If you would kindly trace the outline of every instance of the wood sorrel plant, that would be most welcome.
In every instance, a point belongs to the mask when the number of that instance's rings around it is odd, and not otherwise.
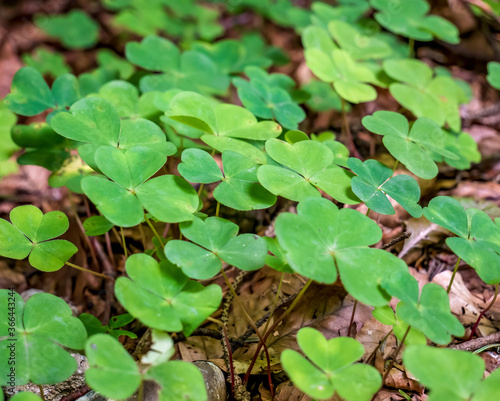
[[[60,211],[43,212],[32,204],[13,208],[8,219],[0,219],[0,256],[28,262],[42,272],[54,272],[66,265],[102,277],[125,311],[104,323],[88,313],[75,318],[66,302],[50,294],[38,294],[25,301],[14,291],[0,290],[0,306],[12,314],[0,320],[0,385],[8,385],[12,343],[17,340],[15,384],[53,384],[65,380],[76,370],[76,362],[64,348],[86,353],[90,366],[85,375],[88,386],[107,397],[120,400],[142,391],[145,379],[159,382],[161,401],[207,400],[206,383],[197,367],[174,358],[174,341],[191,336],[208,321],[220,326],[232,396],[243,392],[257,359],[266,360],[269,390],[274,394],[270,357],[271,337],[314,282],[341,286],[355,301],[347,336],[328,338],[310,326],[299,329],[296,344],[281,353],[281,367],[300,390],[320,400],[336,396],[353,401],[369,401],[381,387],[404,345],[403,364],[431,390],[430,400],[482,400],[498,398],[500,383],[498,371],[481,382],[484,367],[478,357],[462,352],[430,347],[431,343],[445,345],[465,335],[465,328],[451,312],[446,290],[431,282],[420,289],[404,261],[380,246],[382,230],[369,213],[392,215],[400,206],[413,217],[424,217],[456,234],[445,241],[452,251],[462,260],[474,268],[487,284],[500,284],[500,224],[476,208],[464,209],[456,199],[436,196],[422,209],[418,180],[436,178],[442,161],[454,168],[467,168],[481,158],[471,137],[462,132],[458,106],[468,100],[465,85],[415,59],[403,58],[397,37],[380,32],[380,25],[409,39],[427,41],[436,37],[454,44],[458,39],[456,28],[439,17],[427,15],[429,8],[425,0],[398,3],[397,22],[388,1],[340,1],[336,7],[314,2],[311,11],[292,6],[291,1],[242,1],[227,12],[243,7],[260,10],[266,17],[297,29],[302,38],[306,63],[318,79],[297,89],[293,78],[265,70],[282,57],[256,36],[206,43],[193,40],[217,38],[221,27],[215,22],[214,11],[191,1],[177,5],[158,2],[106,0],[103,4],[115,13],[114,23],[145,37],[125,44],[125,59],[106,49],[97,53],[98,68],[76,77],[57,56],[37,52],[14,76],[10,93],[0,106],[0,138],[11,141],[0,155],[2,164],[18,147],[25,148],[17,163],[43,166],[52,171],[49,185],[68,188],[72,200],[89,202],[87,219],[80,226],[85,237],[104,236],[110,255],[102,257],[112,269],[84,268],[70,261],[79,248],[62,237],[69,228],[68,216]],[[330,133],[313,134],[300,131],[310,111],[342,110],[344,129],[349,130],[347,115],[351,105],[377,99],[377,87],[387,88],[406,113],[379,110],[361,119],[365,129],[382,137],[382,144],[395,160],[394,165],[350,156],[347,148]],[[277,301],[285,273],[302,275],[307,281],[286,310],[278,315],[275,301],[264,329],[259,329],[239,300],[235,285],[228,279],[228,266],[249,273],[267,266],[281,272]],[[397,337],[398,347],[382,373],[367,363],[359,363],[365,352],[363,345],[349,336],[358,302],[373,308],[373,316]],[[88,15],[77,11],[49,19],[42,29],[71,49],[93,47],[99,35],[98,26]],[[235,361],[232,353],[238,345],[228,337],[227,310],[233,298],[259,341],[249,360]],[[234,223],[236,213],[264,210],[276,218],[273,231],[254,230]],[[117,339],[124,335],[133,338],[148,328],[153,340],[148,353],[135,360]],[[125,269],[120,274],[112,263],[111,234],[116,234],[123,249]],[[362,16],[373,7],[377,32],[370,36]],[[488,81],[498,89],[498,64],[489,64]],[[16,124],[16,115],[39,118],[35,124]],[[181,45],[157,35],[160,31],[184,40]],[[14,401],[35,401],[35,395],[20,393]],[[89,251],[94,252],[99,240],[86,238]],[[129,245],[136,230],[143,245]],[[243,106],[230,103],[236,93]],[[44,79],[52,74],[54,79],[51,87]],[[81,224],[76,207],[71,216]],[[283,208],[283,199],[297,209]],[[123,330],[135,318],[137,326]],[[222,307],[223,289],[229,293]],[[450,366],[461,368],[451,375]]]

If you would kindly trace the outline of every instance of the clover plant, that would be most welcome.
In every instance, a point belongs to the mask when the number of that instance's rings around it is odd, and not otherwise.
[[[27,54],[23,54],[22,58],[27,67],[31,67],[35,69],[43,75],[49,76],[55,78],[66,73],[70,73],[70,69],[66,63],[62,55],[41,48],[36,50],[33,55]]]
[[[451,22],[441,17],[434,15],[427,15],[430,9],[429,3],[425,0],[414,0],[410,1],[398,0],[370,0],[370,5],[377,11],[374,16],[376,20],[385,28],[397,34],[413,39],[421,41],[431,41],[434,37],[456,45],[459,41],[459,31]]]
[[[84,348],[87,337],[86,331],[81,321],[72,316],[71,308],[61,299],[51,294],[41,293],[33,295],[25,303],[18,293],[14,293],[15,307],[8,309],[8,305],[13,294],[8,290],[1,289],[0,294],[0,303],[5,311],[11,310],[14,318],[9,321],[14,323],[14,327],[5,319],[0,320],[0,385],[11,385],[8,374],[12,365],[8,363],[12,351],[14,350],[15,358],[15,385],[23,385],[29,382],[37,384],[56,384],[69,378],[77,369],[77,362],[62,346],[79,351]]]
[[[404,116],[398,113],[387,111],[377,111],[373,115],[362,118],[362,124],[370,131],[383,136],[383,143],[392,156],[405,165],[413,174],[426,179],[430,179],[436,176],[438,172],[438,168],[434,160],[436,154],[455,160],[459,158],[458,156],[446,149],[445,140],[446,142],[445,134],[439,126],[432,120],[426,117],[422,117],[415,121],[410,129],[408,121]]]
[[[463,89],[452,77],[441,75],[433,77],[433,70],[426,64],[416,59],[394,59],[384,61],[383,67],[386,74],[398,82],[390,84],[389,88],[392,95],[401,105],[409,110],[417,117],[429,117],[441,126],[446,124],[454,131],[461,131],[461,120],[459,112],[459,105],[468,101],[467,96]]]
[[[308,359],[297,352],[290,349],[284,350],[281,355],[281,360],[283,367],[295,385],[307,394],[317,399],[329,399],[336,393],[345,400],[360,401],[369,401],[379,388],[382,382],[380,375],[376,369],[370,365],[354,363],[364,355],[364,347],[357,341],[348,337],[339,337],[328,340],[317,330],[305,327],[299,330],[297,337],[298,344]]]
[[[10,93],[0,105],[0,176],[14,169],[8,160],[15,154],[18,164],[40,166],[51,171],[48,184],[70,190],[73,217],[85,236],[105,237],[107,253],[100,249],[101,238],[84,238],[94,262],[102,262],[104,274],[78,266],[69,261],[79,248],[61,237],[69,228],[69,219],[62,211],[43,212],[31,204],[12,208],[9,221],[0,219],[0,256],[18,260],[26,259],[36,269],[51,273],[67,265],[108,280],[105,290],[124,307],[107,322],[85,312],[74,318],[68,304],[51,294],[35,294],[24,303],[19,294],[0,289],[0,304],[12,311],[13,319],[0,319],[0,384],[7,386],[11,338],[16,337],[17,366],[15,383],[55,384],[67,379],[78,367],[68,350],[84,351],[90,365],[85,375],[88,386],[108,398],[125,399],[137,392],[140,400],[146,379],[160,384],[159,401],[208,400],[207,390],[199,368],[177,359],[173,336],[188,337],[207,321],[222,326],[232,390],[243,391],[256,360],[270,353],[269,335],[282,332],[280,326],[313,282],[340,287],[356,301],[374,307],[373,316],[399,341],[394,361],[404,345],[404,366],[430,389],[430,400],[480,401],[499,398],[498,370],[481,382],[484,366],[478,357],[463,352],[422,346],[429,341],[443,346],[464,336],[465,329],[451,312],[446,290],[431,282],[420,289],[404,261],[381,245],[382,230],[368,213],[395,214],[396,203],[413,217],[424,217],[456,234],[445,242],[459,258],[471,265],[486,284],[500,284],[500,224],[474,205],[465,209],[456,199],[435,196],[422,210],[418,180],[395,169],[400,162],[414,175],[428,180],[437,176],[442,161],[455,169],[467,169],[481,160],[474,138],[462,131],[459,106],[472,98],[470,87],[443,68],[432,68],[408,55],[398,38],[380,27],[413,40],[458,42],[458,31],[452,23],[429,13],[426,0],[338,0],[334,6],[315,1],[310,8],[298,7],[290,0],[264,0],[212,1],[212,6],[194,1],[103,0],[113,24],[100,20],[107,42],[97,45],[100,26],[81,10],[35,19],[36,25],[70,49],[97,49],[84,53],[97,68],[75,76],[61,55],[38,49],[23,58],[27,66],[16,71]],[[286,348],[280,355],[284,371],[299,389],[315,399],[340,398],[355,401],[371,400],[384,381],[373,366],[357,363],[364,354],[363,345],[348,336],[328,339],[311,327],[295,327],[300,353]],[[227,305],[221,307],[223,288],[219,272],[237,302],[238,294],[226,275],[227,268],[235,272],[236,282],[267,265],[281,274],[276,301],[280,298],[285,273],[302,275],[308,280],[290,304],[270,311],[268,324],[256,332],[259,340],[251,364],[241,362],[227,334]],[[222,26],[237,24],[255,13],[301,36],[306,63],[318,81],[299,68],[295,79],[269,68],[297,59],[297,54],[267,45],[261,34],[244,29],[228,36]],[[347,112],[360,108],[349,105],[377,99],[376,87],[386,88],[407,112],[376,111],[361,120],[367,130],[383,137],[381,142],[396,161],[390,167],[368,155],[365,147],[353,142]],[[137,362],[117,340],[121,335],[133,338],[147,330],[153,337],[149,349]],[[335,139],[336,114],[331,110],[340,110],[349,148]],[[498,90],[498,63],[489,63],[487,80]],[[235,375],[235,366],[248,368],[241,387]],[[20,393],[14,401],[40,401],[34,394]],[[86,216],[82,224],[76,202],[85,201]],[[235,224],[237,212],[251,220],[253,225]],[[130,31],[144,38],[139,42],[129,41]],[[121,243],[122,254],[112,241],[113,234]],[[272,377],[268,371],[270,395],[274,393]],[[266,269],[257,273],[267,280]],[[130,331],[123,329],[136,318]],[[222,310],[220,320],[212,316]]]
[[[474,268],[483,281],[489,284],[498,284],[500,280],[500,229],[484,211],[474,208],[465,209],[458,200],[449,197],[439,196],[430,201],[428,207],[424,208],[424,215],[428,220],[441,226],[458,236],[446,238],[446,243],[454,253]]]
[[[404,352],[403,360],[410,372],[426,386],[430,389],[428,401],[484,401],[498,398],[500,394],[500,370],[495,370],[486,379],[482,380],[485,369],[485,364],[482,358],[468,352],[451,349],[432,348],[424,345],[408,347]]]
[[[50,36],[58,38],[65,47],[72,49],[83,49],[92,47],[98,42],[99,28],[97,23],[84,12],[80,10],[71,10],[68,14],[64,15],[49,16],[45,15],[37,15],[35,18],[35,24]]]
[[[155,36],[148,36],[139,43],[133,41],[126,44],[126,57],[133,64],[152,72],[158,73],[143,76],[140,81],[140,87],[143,92],[154,91],[164,91],[175,88],[185,90],[190,90],[206,94],[225,94],[229,85],[229,77],[217,68],[217,64],[212,61],[206,54],[192,50],[181,52],[174,43],[166,39]]]
[[[67,240],[53,239],[65,233],[69,227],[68,219],[65,214],[59,211],[55,211],[44,214],[37,207],[29,205],[15,207],[10,214],[11,223],[0,218],[0,255],[15,259],[23,259],[29,256],[29,261],[32,266],[40,270],[49,272],[59,270],[77,251],[77,247]]]

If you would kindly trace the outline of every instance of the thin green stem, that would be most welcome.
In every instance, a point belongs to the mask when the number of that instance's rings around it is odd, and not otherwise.
[[[399,160],[396,159],[395,163],[392,170],[394,172],[397,168],[399,164]]]
[[[451,290],[453,282],[455,278],[456,274],[458,270],[459,264],[461,260],[459,257],[454,268],[449,284],[447,288],[447,293],[449,294]]]
[[[70,267],[74,268],[81,271],[89,273],[101,278],[114,281],[113,278],[112,278],[108,276],[91,270],[74,264],[69,262],[65,262],[66,265]]]
[[[414,56],[414,40],[413,38],[409,38],[409,42],[408,47],[409,58],[413,58]]]
[[[220,202],[217,202],[216,210],[215,215],[217,217],[219,217],[220,209]]]
[[[120,227],[120,231],[121,237],[122,242],[125,256],[127,258],[128,256],[128,252],[126,244],[125,239],[123,228],[124,227]]]
[[[149,219],[145,213],[144,217],[146,222],[152,231],[155,236],[158,240],[161,246],[163,247],[163,241],[162,239],[155,228],[154,227]]]
[[[138,390],[137,397],[137,401],[141,401],[143,400],[144,388],[144,382],[141,380]]]
[[[204,184],[202,183],[201,183],[197,193],[198,197],[200,197],[203,189],[204,188]]]
[[[473,352],[473,354],[478,354],[492,348],[499,347],[500,347],[500,343],[493,343],[495,344],[490,344],[482,347]]]
[[[270,320],[274,313],[279,297],[281,290],[282,285],[284,278],[284,273],[282,272],[281,274],[279,283],[275,298],[269,316],[269,318],[265,324],[263,332],[266,333],[270,322]]]
[[[314,280],[309,279],[304,286],[300,291],[290,306],[273,324],[263,336],[263,340],[266,341],[269,336],[274,330],[283,320],[294,309],[298,302],[311,284]],[[257,347],[256,351],[248,369],[243,379],[243,383],[246,383],[248,380],[259,353],[263,345],[263,341],[260,341]]]
[[[372,209],[368,208],[366,214],[364,215],[369,216],[369,214],[371,210]]]

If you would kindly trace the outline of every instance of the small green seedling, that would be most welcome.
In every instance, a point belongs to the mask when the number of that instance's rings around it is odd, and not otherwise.
[[[386,111],[377,111],[371,116],[367,116],[362,119],[362,124],[370,131],[383,136],[383,143],[392,156],[402,163],[414,174],[422,178],[429,179],[434,178],[438,172],[438,168],[433,159],[433,154],[437,154],[452,159],[459,159],[455,154],[445,149],[445,135],[441,128],[432,120],[426,117],[419,118],[412,126],[410,131],[408,120],[402,115],[394,112]]]
[[[401,271],[385,278],[381,283],[382,287],[391,295],[401,300],[400,304],[397,309],[399,317],[409,325],[419,330],[430,340],[437,344],[444,345],[448,344],[452,339],[452,335],[460,337],[464,336],[465,330],[460,322],[450,311],[448,296],[446,290],[437,284],[433,283],[429,283],[425,284],[419,296],[419,288],[417,280],[410,273]]]
[[[7,290],[0,290],[0,305],[6,310],[12,310],[12,319],[0,319],[0,386],[12,385],[14,381],[16,386],[24,385],[30,382],[36,384],[54,384],[62,382],[72,375],[77,370],[77,362],[62,346],[80,351],[84,348],[87,337],[85,328],[81,321],[72,316],[71,308],[61,299],[53,295],[45,293],[36,294],[29,298],[25,303],[19,294],[15,293],[12,300],[11,292]],[[14,360],[15,366],[15,372],[13,378],[9,377],[12,365],[8,360]],[[8,322],[15,322],[11,326]],[[12,302],[16,305],[11,307]]]
[[[128,313],[113,317],[110,321],[108,325],[103,325],[95,316],[85,313],[81,313],[78,317],[84,325],[87,332],[88,337],[101,333],[104,334],[108,334],[117,339],[123,335],[129,337],[133,339],[138,338],[136,334],[129,331],[123,330],[119,328],[123,327],[132,322],[135,319]]]
[[[424,215],[428,220],[445,228],[458,236],[446,238],[446,243],[454,253],[473,267],[484,282],[488,284],[500,284],[500,229],[485,212],[475,208],[464,209],[458,200],[448,197],[441,196],[432,199],[424,210]]]
[[[84,49],[92,47],[97,43],[99,34],[99,25],[84,12],[80,10],[73,10],[65,15],[57,15],[48,17],[47,15],[35,15],[35,24],[42,30],[50,36],[54,37],[60,40],[62,45],[70,49]]]
[[[338,48],[333,42],[328,32],[322,28],[315,26],[310,26],[304,30],[302,37],[307,65],[316,76],[323,81],[332,83],[333,87],[340,97],[352,103],[360,103],[370,101],[376,99],[377,95],[376,90],[368,83],[377,83],[376,78],[371,69],[364,65],[356,62],[349,52]]]
[[[69,225],[68,219],[65,214],[59,211],[53,211],[44,215],[39,209],[31,205],[24,205],[12,209],[10,216],[11,224],[4,219],[0,219],[0,256],[21,260],[29,256],[29,261],[32,266],[42,271],[51,272],[59,270],[78,250],[75,245],[66,240],[53,240],[68,231]]]
[[[222,204],[237,210],[251,210],[268,208],[276,202],[276,196],[267,191],[259,182],[257,178],[257,172],[258,164],[251,159],[236,152],[228,151],[222,153],[223,173],[215,161],[209,153],[199,149],[187,149],[182,154],[182,162],[178,167],[179,173],[187,180],[191,182],[207,184],[222,181],[214,190],[213,195],[216,200]]]
[[[22,59],[26,66],[36,69],[42,75],[51,77],[55,79],[59,76],[70,72],[70,69],[66,63],[63,56],[60,54],[56,53],[40,48],[35,51],[33,55],[27,54],[23,54]]]
[[[209,99],[192,92],[182,92],[172,98],[167,114],[172,119],[197,129],[205,133],[201,136],[201,140],[218,151],[222,152],[229,150],[245,155],[260,164],[266,163],[266,156],[261,150],[246,141],[247,140],[262,141],[277,137],[281,134],[281,126],[275,122],[267,121],[260,121],[249,111],[239,106],[228,104],[222,104],[214,105]]]
[[[170,41],[156,36],[148,36],[141,43],[129,42],[126,46],[126,57],[131,63],[153,72],[159,72],[159,74],[147,75],[142,77],[140,81],[140,87],[143,92],[153,91],[165,91],[171,89],[179,89],[197,92],[208,95],[212,94],[225,95],[229,85],[229,77],[218,69],[216,64],[205,54],[190,50],[181,53],[179,49]]]
[[[245,74],[249,77],[249,81],[239,78],[233,78],[232,82],[236,86],[239,98],[245,107],[254,114],[259,117],[265,119],[274,119],[283,126],[288,129],[297,129],[299,123],[303,121],[306,117],[305,113],[302,109],[292,98],[288,92],[295,84],[291,78],[282,74],[268,74],[262,69],[255,67],[246,67]]]
[[[51,90],[40,73],[36,69],[29,67],[23,67],[17,71],[13,79],[11,90],[10,94],[6,96],[4,102],[11,110],[18,114],[26,116],[33,116],[50,109],[56,109],[48,118],[60,111],[65,110],[80,98],[77,79],[73,74],[65,74],[58,77],[54,82]]]
[[[358,199],[351,189],[351,180],[352,174],[347,170],[340,167],[336,164],[336,155],[325,143],[309,140],[302,140],[293,144],[276,139],[271,139],[266,142],[266,152],[278,165],[269,164],[261,166],[257,173],[258,178],[262,185],[272,193],[296,201],[301,201],[308,197],[320,197],[319,188],[340,202],[351,204],[360,203]]]
[[[385,73],[390,77],[398,82],[390,84],[389,89],[394,98],[404,107],[409,110],[417,117],[427,117],[432,119],[440,126],[447,124],[454,131],[461,131],[461,119],[459,111],[459,105],[468,102],[468,98],[463,88],[450,76],[440,75],[433,77],[434,72],[428,65],[421,61],[413,59],[395,59],[384,61],[383,66]]]
[[[393,176],[393,171],[385,165],[375,160],[368,160],[364,162],[355,158],[349,158],[347,162],[348,167],[357,175],[351,180],[353,192],[365,203],[367,207],[381,214],[394,214],[395,210],[387,196],[389,196],[397,202],[411,215],[416,218],[422,216],[422,209],[418,203],[420,196],[420,189],[417,182],[414,178],[404,174]]]
[[[182,234],[194,243],[178,240],[170,240],[165,247],[165,254],[169,260],[179,266],[187,276],[197,279],[207,279],[213,277],[221,270],[223,261],[240,269],[249,271],[258,269],[264,266],[268,249],[264,240],[259,236],[252,234],[245,234],[237,235],[239,227],[230,221],[217,217],[208,217],[205,221],[195,217],[193,221],[179,224]]]
[[[430,389],[428,401],[488,401],[498,399],[500,395],[500,370],[496,369],[486,379],[482,380],[485,369],[485,363],[479,356],[460,350],[435,348],[423,345],[408,347],[403,354],[403,361],[408,370],[421,381],[423,385]]]
[[[435,37],[449,43],[455,44],[459,44],[459,32],[455,25],[443,18],[436,15],[427,15],[430,9],[430,7],[426,0],[414,0],[410,1],[400,0],[370,0],[371,6],[378,11],[375,15],[375,19],[385,28],[394,33],[413,39],[421,41],[431,41]]]
[[[500,90],[500,63],[496,62],[489,62],[487,66],[488,73],[486,77],[486,78],[490,85],[496,89]]]
[[[409,328],[408,324],[402,320],[401,315],[399,311],[403,303],[399,302],[396,308],[396,312],[395,313],[390,305],[375,307],[372,314],[378,321],[388,326],[392,326],[392,330],[394,334],[399,341],[404,341],[405,345],[409,346],[414,345],[423,345],[427,344],[427,340],[424,334],[419,330],[414,327]]]
[[[143,254],[133,254],[126,260],[126,270],[129,278],[121,277],[117,279],[115,286],[115,295],[120,302],[131,315],[150,327],[171,332],[177,332],[182,331],[187,337],[209,316],[219,308],[222,297],[222,291],[219,285],[213,284],[204,287],[200,283],[191,280],[179,269],[168,261],[163,261],[159,264],[153,257]]]
[[[285,252],[288,263],[294,271],[316,281],[329,284],[336,281],[339,273],[344,287],[354,298],[368,305],[382,306],[388,303],[391,297],[380,285],[382,281],[398,272],[407,272],[408,268],[404,262],[392,254],[383,250],[367,247],[378,242],[382,236],[381,230],[375,222],[358,211],[346,208],[339,210],[332,202],[322,198],[308,198],[297,205],[297,214],[283,213],[278,216],[275,226],[276,235],[279,243]]]
[[[349,401],[369,401],[381,386],[382,382],[379,372],[373,366],[355,363],[364,355],[363,345],[354,339],[347,337],[339,337],[328,340],[318,331],[312,328],[301,328],[297,335],[297,342],[307,358],[303,357],[300,353],[290,349],[284,350],[281,355],[281,362],[284,369],[296,386],[310,396],[320,400],[329,399],[335,394]]]

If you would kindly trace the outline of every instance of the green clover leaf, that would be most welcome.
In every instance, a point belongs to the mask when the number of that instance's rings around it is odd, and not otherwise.
[[[77,361],[60,346],[80,350],[84,348],[86,337],[86,331],[81,321],[72,316],[71,308],[61,299],[53,295],[45,293],[35,294],[25,303],[19,294],[14,293],[15,307],[9,309],[11,300],[10,291],[6,290],[0,290],[0,306],[6,311],[14,309],[11,321],[15,326],[9,325],[9,318],[0,319],[0,386],[8,385],[8,374],[12,365],[8,363],[12,351],[15,353],[15,385],[23,385],[29,382],[37,384],[54,384],[62,382],[71,376],[77,370]]]
[[[17,120],[16,115],[9,110],[3,100],[0,103],[0,140],[2,144],[2,148],[0,150],[0,178],[1,176],[16,172],[18,167],[15,162],[9,160],[13,153],[18,150],[18,146],[12,138],[11,135],[11,131],[15,125]]]
[[[423,345],[427,344],[427,340],[424,334],[420,331],[413,327],[407,332],[409,325],[403,321],[400,315],[399,310],[403,303],[399,302],[396,308],[396,312],[395,314],[391,306],[387,305],[375,307],[372,314],[376,319],[385,325],[392,326],[393,333],[400,342],[405,338],[405,346],[418,345]]]
[[[435,37],[449,43],[455,44],[459,44],[459,31],[453,24],[445,19],[435,15],[426,16],[430,9],[429,4],[424,0],[413,0],[410,2],[402,0],[371,0],[370,5],[378,11],[375,15],[375,19],[385,28],[400,35],[421,41],[430,41]]]
[[[446,243],[454,253],[475,269],[482,280],[488,284],[495,284],[500,283],[500,229],[485,212],[474,208],[465,209],[457,200],[449,197],[440,196],[432,199],[424,210],[424,216],[429,220],[447,229],[459,237],[450,237],[446,239]]]
[[[459,159],[450,159],[437,154],[432,157],[436,162],[440,161],[444,161],[453,168],[466,170],[471,168],[472,163],[479,163],[481,160],[481,154],[478,149],[478,145],[472,136],[466,132],[460,132],[456,133],[449,130],[444,130],[445,136],[445,149],[455,154]]]
[[[383,143],[390,153],[394,157],[402,163],[413,173],[421,178],[430,179],[436,176],[438,172],[438,168],[432,157],[433,152],[451,159],[458,159],[458,156],[445,149],[445,134],[437,124],[432,120],[426,117],[419,118],[413,125],[410,131],[408,120],[402,115],[394,112],[386,111],[377,111],[373,115],[362,118],[362,124],[370,131],[383,136]]]
[[[352,187],[353,191],[359,198],[365,202],[366,206],[378,213],[385,214],[394,214],[395,211],[387,196],[389,196],[399,203],[406,211],[416,218],[422,216],[422,209],[418,204],[420,197],[420,189],[417,182],[414,178],[404,174],[393,176],[393,171],[385,165],[375,160],[368,160],[364,162],[356,158],[349,158],[347,162],[348,167],[358,176],[352,178]]]
[[[59,270],[78,250],[71,242],[64,240],[52,240],[67,231],[69,227],[68,219],[65,214],[59,211],[50,212],[44,215],[39,209],[31,205],[26,205],[13,208],[9,216],[12,224],[0,218],[0,255],[19,260],[29,256],[29,261],[32,266],[43,271],[50,272]]]
[[[376,79],[374,73],[365,64],[357,63],[348,51],[337,48],[327,31],[317,26],[310,26],[303,31],[302,40],[304,45],[306,62],[311,71],[322,81],[332,83],[335,90],[341,98],[353,103],[358,103],[370,101],[376,99],[377,93],[375,89],[367,83],[375,83]]]
[[[66,63],[62,54],[54,53],[39,47],[32,55],[28,54],[23,54],[22,58],[26,66],[36,69],[40,74],[49,76],[55,79],[59,76],[70,72],[70,69]]]
[[[399,271],[407,271],[407,266],[403,261],[390,253],[379,249],[368,248],[368,246],[377,243],[383,234],[377,224],[369,218],[357,211],[345,208],[340,210],[331,202],[323,198],[308,198],[298,204],[297,214],[283,213],[278,216],[275,226],[277,238],[286,255],[287,261],[294,271],[319,282],[330,284],[337,280],[337,270],[346,289],[354,298],[368,305],[381,306],[389,303],[390,297],[380,285],[381,281]]]
[[[351,173],[335,164],[335,158],[331,149],[326,145],[317,141],[305,140],[294,143],[293,145],[277,139],[271,139],[266,142],[266,150],[269,156],[281,165],[264,165],[260,167],[257,173],[258,178],[262,185],[272,193],[296,201],[300,201],[308,197],[320,197],[319,188],[340,202],[351,204],[360,203],[358,199],[351,189]]]
[[[257,178],[257,169],[258,165],[251,159],[243,155],[230,151],[222,152],[223,174],[217,164],[210,154],[200,149],[187,149],[182,154],[182,162],[178,166],[179,173],[186,179],[191,182],[207,184],[222,181],[215,189],[213,194],[215,199],[222,204],[237,210],[251,210],[268,208],[276,202],[276,197],[261,186]]]
[[[91,216],[84,221],[83,224],[84,229],[87,236],[94,236],[103,235],[114,227],[114,224],[107,219],[103,216]]]
[[[289,77],[282,74],[268,74],[262,69],[255,67],[246,67],[245,72],[250,80],[248,81],[241,78],[233,78],[232,82],[237,89],[238,96],[245,107],[251,112],[260,118],[269,119],[274,119],[286,128],[291,129],[297,129],[299,123],[303,121],[306,116],[303,110],[292,98],[288,91],[294,86],[294,82]]]
[[[178,240],[170,240],[165,247],[165,254],[167,258],[181,268],[188,277],[199,279],[207,279],[212,277],[220,271],[223,261],[241,269],[250,271],[258,269],[264,266],[268,249],[264,239],[256,235],[246,234],[237,235],[239,227],[230,221],[217,217],[209,217],[205,221],[195,217],[192,221],[179,224],[182,234],[194,243]]]
[[[142,378],[137,365],[133,358],[115,338],[105,334],[95,334],[86,341],[85,352],[89,362],[89,367],[85,372],[85,380],[91,388],[107,397],[115,399],[124,399],[131,396],[137,389],[141,382]]]
[[[487,69],[488,73],[486,77],[487,80],[492,87],[496,89],[500,89],[500,63],[496,62],[489,62],[487,65]]]
[[[96,60],[99,66],[111,71],[118,72],[119,79],[125,80],[129,79],[133,74],[135,70],[134,66],[130,63],[109,49],[104,48],[97,51]]]
[[[35,24],[50,36],[56,37],[61,41],[62,45],[70,49],[84,49],[92,47],[97,43],[99,34],[99,25],[83,11],[79,10],[73,10],[65,15],[56,15],[54,16],[40,15],[35,16]]]
[[[368,0],[341,0],[334,6],[320,2],[316,2],[312,3],[311,8],[313,12],[311,19],[314,25],[319,25],[326,28],[330,21],[345,21],[349,23],[354,23],[366,13],[370,8]]]
[[[328,111],[333,109],[337,110],[341,110],[341,100],[338,94],[334,91],[332,87],[329,83],[316,80],[312,80],[301,88],[310,94],[310,99],[305,103],[311,110],[318,111]]]
[[[430,340],[438,344],[443,345],[448,344],[452,339],[451,334],[460,337],[464,335],[465,331],[459,320],[450,311],[448,295],[442,287],[434,283],[425,284],[419,297],[419,289],[417,280],[410,273],[401,271],[402,272],[396,272],[390,277],[385,278],[380,285],[391,295],[396,297],[401,300],[401,305],[398,306],[398,316],[409,325],[421,331]]]
[[[79,321],[80,319],[85,327],[88,336],[90,337],[96,334],[102,333],[107,334],[117,339],[121,336],[124,335],[133,339],[137,339],[137,335],[129,331],[123,330],[119,328],[128,324],[135,319],[128,313],[113,317],[108,325],[103,325],[94,315],[83,313],[78,316]]]
[[[249,157],[258,163],[262,164],[266,162],[265,154],[244,139],[262,141],[279,136],[281,132],[280,125],[270,121],[264,121],[258,122],[255,116],[245,108],[229,104],[221,104],[215,105],[209,99],[192,92],[182,92],[172,98],[168,115],[172,119],[197,129],[205,133],[201,138],[204,142],[221,152],[231,150]]]
[[[213,94],[224,95],[229,85],[229,77],[220,71],[212,60],[204,54],[190,50],[180,53],[179,49],[170,41],[156,36],[147,36],[141,43],[129,42],[126,46],[126,56],[129,61],[147,70],[161,73],[143,76],[140,81],[140,87],[143,92],[154,91],[165,91],[171,89],[181,89],[187,91],[193,91],[208,95]]]
[[[485,401],[497,399],[500,395],[500,370],[495,370],[486,379],[482,380],[485,369],[485,363],[479,356],[465,351],[442,348],[435,348],[421,345],[407,348],[403,355],[403,361],[408,370],[421,381],[423,385],[431,389],[428,401]],[[453,369],[449,370],[452,365]]]
[[[213,284],[203,287],[200,283],[191,280],[175,266],[165,260],[159,264],[150,256],[143,254],[134,254],[126,260],[126,270],[129,278],[119,277],[115,285],[115,296],[130,314],[152,328],[173,332],[182,331],[187,337],[209,316],[217,310],[222,298],[222,292],[220,286]]]
[[[297,342],[308,359],[297,352],[289,349],[284,350],[281,355],[281,362],[284,369],[296,386],[310,396],[319,399],[329,399],[336,393],[345,400],[354,401],[369,401],[381,386],[382,382],[380,375],[373,366],[354,363],[363,356],[364,350],[363,345],[354,339],[347,337],[339,337],[328,340],[317,330],[310,328],[301,328],[297,335]]]
[[[429,66],[421,61],[413,59],[393,59],[384,61],[383,67],[388,76],[400,82],[390,84],[389,88],[392,95],[401,105],[409,110],[417,117],[428,117],[435,121],[438,125],[443,126],[446,122],[453,131],[461,131],[461,119],[458,105],[469,102],[463,88],[450,76],[440,75],[433,78],[433,71]]]

